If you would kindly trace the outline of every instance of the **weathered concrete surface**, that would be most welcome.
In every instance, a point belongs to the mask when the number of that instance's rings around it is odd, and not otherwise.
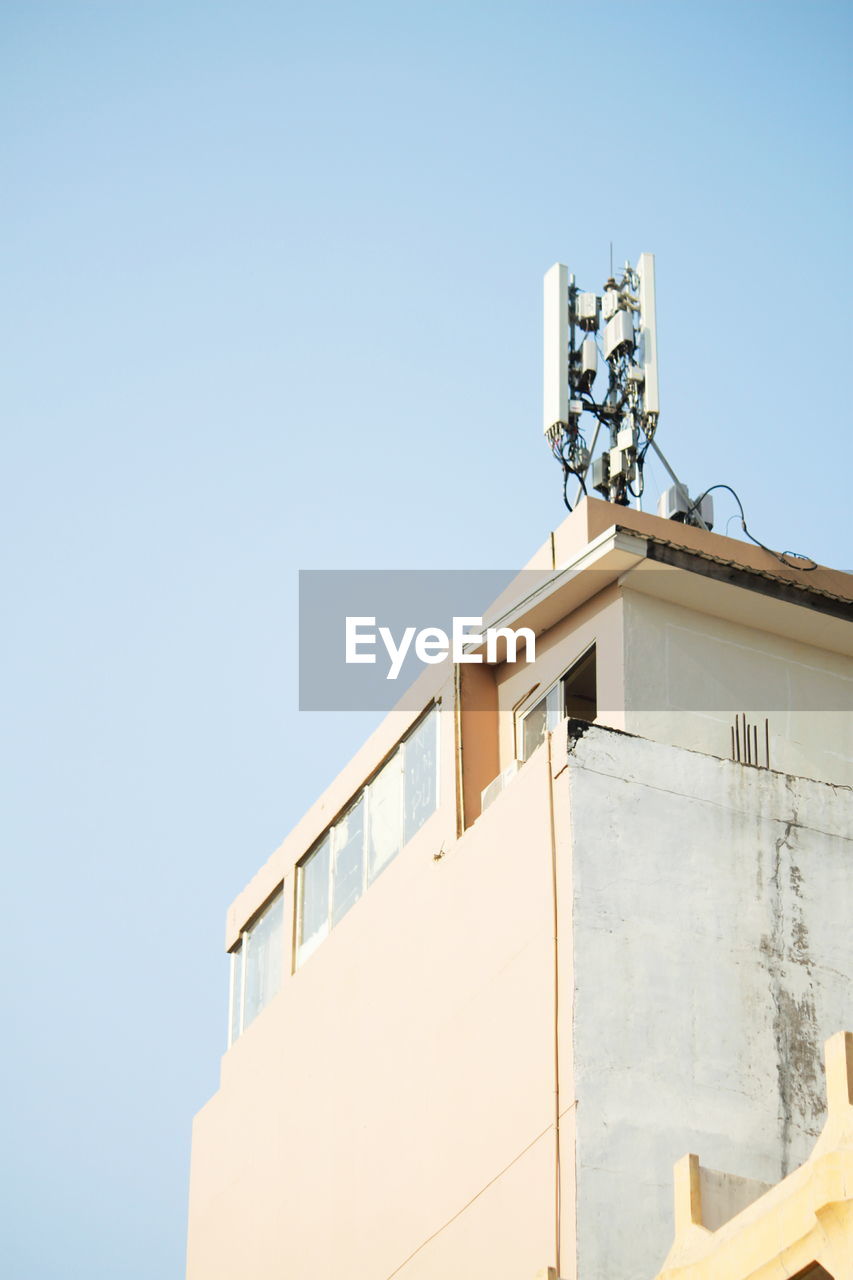
[[[851,790],[753,768],[593,727],[574,742],[563,778],[569,790],[572,833],[570,856],[573,870],[574,1060],[577,1098],[578,1275],[640,1280],[657,1273],[672,1237],[671,1180],[673,1163],[688,1150],[700,1153],[703,1164],[773,1183],[807,1157],[824,1120],[822,1044],[833,1032],[853,1022],[853,931],[853,855]]]

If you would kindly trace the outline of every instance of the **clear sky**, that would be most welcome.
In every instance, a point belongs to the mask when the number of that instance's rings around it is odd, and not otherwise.
[[[610,262],[657,254],[662,446],[695,492],[719,480],[734,485],[761,540],[850,567],[849,465],[850,4],[823,3],[372,3],[8,0],[0,7],[2,416],[5,1048],[1,1058],[3,1272],[16,1280],[171,1280],[183,1274],[190,1118],[216,1089],[225,1036],[224,916],[228,904],[363,738],[372,717],[297,711],[296,576],[300,568],[510,567],[522,563],[561,518],[560,476],[541,436],[541,276],[555,259],[569,263],[584,288],[601,289]],[[718,494],[718,529],[735,509]]]

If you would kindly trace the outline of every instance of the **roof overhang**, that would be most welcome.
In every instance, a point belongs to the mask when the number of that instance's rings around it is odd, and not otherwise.
[[[795,583],[780,576],[640,534],[615,525],[598,536],[566,564],[555,571],[521,574],[484,619],[484,627],[515,629],[527,627],[538,637],[614,583],[698,612],[766,630],[840,654],[853,656],[853,601],[820,588],[812,589],[807,581]],[[483,653],[484,643],[467,646],[468,652]],[[497,662],[505,660],[506,646],[498,644]]]

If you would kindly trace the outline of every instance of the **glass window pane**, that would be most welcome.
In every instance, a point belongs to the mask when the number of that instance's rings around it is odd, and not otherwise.
[[[565,714],[578,719],[593,721],[597,715],[596,651],[594,646],[563,676],[564,704]]]
[[[231,954],[231,1001],[230,1016],[229,1045],[237,1039],[241,1031],[240,1011],[242,992],[242,945],[238,944]]]
[[[405,818],[404,841],[409,841],[435,809],[437,788],[437,711],[434,707],[404,743],[405,783]]]
[[[359,898],[362,892],[364,872],[364,807],[362,796],[332,830],[334,854],[333,897],[332,923],[336,924]]]
[[[403,781],[401,752],[398,750],[369,786],[368,813],[368,877],[370,881],[396,856],[402,844],[402,815]]]
[[[279,894],[251,928],[245,941],[246,953],[245,1003],[243,1025],[244,1031],[260,1010],[269,1002],[279,989],[281,980],[282,956],[283,896]]]
[[[544,740],[547,723],[547,696],[541,699],[525,716],[523,722],[523,759],[527,760]]]
[[[328,933],[329,923],[329,874],[331,842],[328,833],[320,845],[306,860],[299,869],[299,932],[297,952],[297,963],[301,963]]]

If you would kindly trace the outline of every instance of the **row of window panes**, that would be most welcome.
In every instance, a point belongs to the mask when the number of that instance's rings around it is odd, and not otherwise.
[[[233,1043],[278,991],[281,984],[282,962],[283,895],[280,890],[248,929],[244,929],[240,941],[231,953],[230,1007],[229,1014],[229,1045]]]
[[[434,708],[405,740],[369,786],[364,788],[344,817],[330,831],[299,869],[300,937],[298,961],[304,958],[329,929],[330,883],[334,882],[331,923],[336,923],[363,892],[365,875],[370,883],[435,809],[437,801],[437,715]],[[283,896],[280,890],[243,935],[231,954],[229,1045],[235,1040],[280,989],[282,969]],[[329,858],[334,847],[334,862]]]
[[[374,779],[364,787],[346,813],[334,824],[298,869],[297,965],[307,958],[434,811],[437,804],[438,776],[438,712],[434,706],[399,746]]]

